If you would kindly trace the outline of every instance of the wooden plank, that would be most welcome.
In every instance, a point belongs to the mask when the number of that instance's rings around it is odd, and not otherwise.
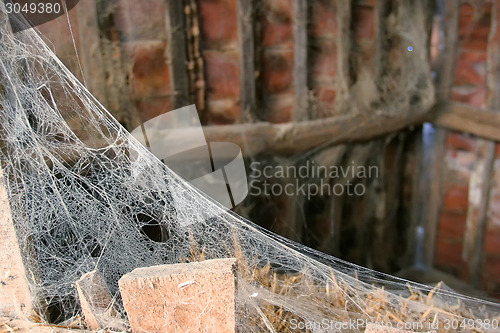
[[[350,50],[352,41],[351,40],[351,0],[336,0],[337,10],[338,34],[337,37],[337,55],[338,59],[337,63],[336,92],[336,106],[337,110],[344,110],[349,102],[349,97],[350,77],[349,70],[350,66],[349,61]]]
[[[472,285],[477,288],[480,282],[480,277],[482,270],[482,259],[486,228],[488,220],[488,213],[490,193],[492,185],[490,180],[493,174],[493,166],[496,156],[496,145],[494,142],[481,140],[479,144],[484,150],[484,154],[477,157],[476,163],[469,182],[469,201],[466,226],[463,249],[463,257],[468,262]]]
[[[246,157],[262,154],[293,154],[305,152],[311,149],[342,143],[358,141],[367,141],[429,120],[429,112],[413,113],[409,114],[404,111],[397,115],[384,117],[373,115],[362,115],[349,113],[345,115],[328,118],[300,122],[296,123],[274,124],[266,122],[260,122],[252,124],[240,124],[220,126],[207,126],[203,128],[208,142],[232,142],[238,144],[243,150]]]
[[[300,121],[309,118],[308,111],[308,90],[307,81],[308,61],[307,52],[308,48],[307,35],[307,27],[308,9],[307,0],[293,0],[293,15],[294,21],[293,25],[294,39],[294,97],[295,101],[294,106],[294,121]]]
[[[441,210],[441,205],[443,198],[443,192],[441,180],[443,173],[443,164],[445,153],[445,149],[446,139],[448,134],[446,130],[440,129],[436,129],[433,139],[428,148],[432,151],[430,165],[430,169],[427,171],[429,180],[423,192],[428,193],[427,198],[422,207],[423,210],[422,215],[425,220],[421,223],[424,227],[424,239],[425,245],[423,263],[428,269],[434,267],[434,259],[439,221]]]
[[[423,265],[428,268],[434,267],[434,259],[436,246],[437,234],[441,210],[441,203],[443,199],[442,177],[443,171],[443,163],[445,155],[445,145],[448,132],[442,128],[437,128],[434,134],[434,138],[427,148],[430,153],[430,169],[426,170],[425,176],[431,181],[424,184],[423,192],[428,194],[422,204],[422,217],[424,220],[420,223],[424,228],[424,241],[426,245],[424,251]],[[440,54],[439,65],[440,70],[437,73],[436,96],[438,104],[442,103],[449,100],[452,85],[454,80],[455,62],[455,58],[448,56],[457,54],[459,11],[460,2],[456,1],[445,1],[443,29],[445,39],[443,52]]]
[[[453,130],[467,133],[475,135],[479,137],[496,141],[500,141],[500,115],[498,112],[490,111],[486,111],[473,106],[457,103],[452,103],[442,107],[439,113],[433,121],[433,123],[442,127]]]
[[[255,64],[254,37],[253,24],[254,14],[253,2],[250,0],[238,0],[238,14],[239,34],[241,61],[241,117],[241,122],[251,122],[255,119],[256,105]]]
[[[101,44],[97,18],[97,14],[95,1],[91,0],[81,0],[76,8],[78,15],[78,27],[80,43],[85,46],[84,52],[79,52],[79,56],[86,81],[88,90],[104,105],[108,105],[107,87],[105,81],[103,67],[104,69],[103,55],[101,49]]]
[[[175,109],[192,104],[189,95],[189,80],[186,61],[187,57],[186,50],[186,25],[184,11],[183,1],[175,0],[167,0],[167,12],[165,16],[166,20],[167,38],[169,46],[170,70],[174,95],[174,107]]]

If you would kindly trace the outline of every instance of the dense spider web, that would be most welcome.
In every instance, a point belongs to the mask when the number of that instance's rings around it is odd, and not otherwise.
[[[117,284],[118,279],[135,268],[190,260],[234,257],[238,259],[237,325],[240,332],[294,332],[290,325],[294,319],[304,322],[321,322],[324,318],[338,322],[360,319],[375,322],[440,322],[452,318],[496,318],[500,308],[495,304],[458,295],[445,288],[432,288],[372,271],[323,254],[268,232],[208,199],[171,171],[128,133],[63,65],[32,29],[13,34],[1,8],[0,23],[0,96],[1,160],[16,228],[36,300],[43,306],[56,307],[62,312],[60,320],[80,313],[73,284],[86,272],[97,270],[104,276],[119,308],[120,300]],[[317,327],[314,332],[346,332],[350,330]],[[447,331],[442,324],[439,331]],[[350,331],[363,331],[359,328]]]

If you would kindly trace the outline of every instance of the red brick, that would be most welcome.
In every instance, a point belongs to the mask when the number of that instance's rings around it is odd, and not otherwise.
[[[141,121],[144,122],[174,109],[173,106],[173,102],[171,97],[159,97],[161,98],[143,99],[136,101],[136,108],[139,113]]]
[[[314,81],[324,81],[331,82],[337,75],[337,54],[336,41],[333,39],[324,39],[315,43],[313,48],[310,53],[310,60],[312,64],[311,74]]]
[[[353,13],[354,19],[356,23],[355,29],[355,33],[356,39],[361,40],[365,40],[375,43],[375,39],[376,27],[375,23],[376,17],[374,8],[369,7],[365,6],[355,6]]]
[[[467,217],[466,212],[462,212],[450,211],[447,210],[442,213],[440,217],[439,228],[441,237],[454,241],[461,242],[465,232],[465,228],[466,222]]]
[[[166,11],[164,1],[160,0],[137,1],[135,0],[118,0],[117,13],[115,20],[116,26],[120,32],[121,39],[125,41],[154,40],[165,40],[166,37],[165,20],[164,16]]]
[[[465,264],[461,256],[463,248],[462,245],[462,241],[455,239],[451,239],[443,237],[439,234],[437,240],[435,258],[436,266],[445,267],[450,267],[454,269],[459,273],[464,265]]]
[[[225,49],[233,47],[236,48],[238,44],[238,26],[237,5],[237,1],[231,0],[202,0],[197,2],[199,3],[199,9],[200,25],[204,49]]]
[[[293,93],[293,70],[294,58],[293,51],[281,51],[279,52],[268,52],[264,53],[262,64],[262,73],[261,75],[263,93],[274,94],[284,93],[286,92]]]
[[[293,46],[293,0],[264,0],[262,3],[263,7],[261,12],[262,14],[262,46],[264,47],[279,46],[277,45],[283,46],[288,45],[289,47]]]
[[[494,226],[490,223],[488,226],[487,231],[485,234],[486,238],[485,239],[485,243],[484,252],[490,254],[496,255],[500,255],[500,226]],[[500,275],[497,276],[500,278]]]
[[[207,104],[207,125],[216,124],[216,125],[231,124],[236,122],[240,119],[241,113],[241,107],[237,99],[232,98],[230,99],[208,100]]]
[[[464,50],[481,51],[486,51],[488,44],[488,36],[490,31],[491,19],[491,3],[484,2],[475,6],[475,7],[467,3],[463,4],[460,9],[459,34],[459,44]]]
[[[172,94],[172,89],[170,71],[165,54],[166,43],[161,42],[150,42],[146,43],[134,43],[125,45],[126,50],[132,64],[132,71],[130,81],[131,91],[134,98],[141,98],[157,96],[162,96]]]
[[[500,258],[497,253],[496,255],[490,254],[483,257],[481,280],[483,288],[493,297],[500,298]]]
[[[486,86],[486,61],[487,55],[483,52],[476,52],[462,51],[457,58],[456,70],[455,75],[455,85],[469,85]]]
[[[336,1],[326,0],[318,0],[312,2],[312,18],[310,23],[312,27],[311,34],[315,37],[333,37],[337,36],[338,32],[338,25],[336,12],[337,10]]]
[[[452,186],[455,184],[468,184],[471,173],[474,166],[476,162],[476,157],[475,153],[471,152],[464,151],[458,150],[450,150],[448,149],[446,153],[445,178],[445,184]]]
[[[462,150],[469,151],[473,152],[475,150],[476,146],[476,139],[461,133],[450,133],[447,137],[447,143],[446,145],[448,149]]]
[[[332,116],[336,110],[335,105],[336,91],[336,87],[333,85],[319,85],[313,89],[314,94],[317,105],[310,111],[312,112],[311,117],[314,118],[324,118]]]
[[[211,51],[204,51],[203,55],[205,66],[205,74],[207,94],[207,100],[213,100],[229,98],[239,98],[240,94],[240,60],[238,52],[222,52],[210,50]]]
[[[327,85],[319,85],[318,87],[314,88],[314,90],[315,96],[320,103],[333,104],[335,101],[336,94],[336,90],[335,86]]]
[[[273,97],[266,99],[265,103],[266,107],[266,120],[273,123],[282,123],[291,121],[293,117],[294,100],[293,95],[289,94],[290,95],[271,96]]]
[[[465,215],[467,211],[468,207],[468,194],[469,188],[465,185],[457,185],[459,184],[453,186],[449,189],[445,195],[443,209],[446,212],[461,213]]]
[[[453,100],[460,102],[466,103],[471,105],[479,107],[483,107],[486,101],[487,91],[485,87],[471,87],[463,86],[461,87],[453,87],[451,95]]]

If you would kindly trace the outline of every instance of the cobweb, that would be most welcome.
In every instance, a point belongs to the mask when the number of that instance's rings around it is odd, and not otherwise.
[[[240,332],[298,332],[290,326],[293,322],[318,323],[325,319],[331,321],[329,326],[301,330],[311,332],[358,332],[363,328],[341,329],[332,324],[356,320],[391,323],[440,323],[439,332],[448,331],[443,323],[451,319],[498,319],[500,307],[496,304],[459,295],[444,287],[428,287],[372,271],[321,253],[268,232],[210,200],[170,170],[132,137],[64,66],[32,29],[13,34],[0,1],[0,103],[1,159],[13,216],[35,298],[44,307],[59,313],[58,321],[77,315],[80,311],[73,284],[86,272],[97,270],[104,276],[112,294],[120,305],[117,282],[120,277],[138,267],[216,258],[236,257],[238,261],[237,325]]]

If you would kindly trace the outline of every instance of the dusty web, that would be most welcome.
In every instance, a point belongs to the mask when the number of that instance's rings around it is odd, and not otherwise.
[[[120,277],[138,267],[212,258],[237,257],[239,266],[238,293],[238,327],[241,332],[290,332],[294,322],[321,322],[326,319],[339,323],[358,319],[375,322],[443,322],[450,319],[498,319],[499,305],[458,295],[445,288],[432,288],[371,271],[323,254],[270,233],[209,200],[171,171],[121,127],[92,95],[62,64],[31,28],[13,35],[0,2],[0,106],[1,160],[18,235],[29,273],[35,299],[55,312],[60,311],[59,321],[80,313],[73,284],[83,274],[95,269],[104,276],[112,293],[120,304],[117,282]],[[326,328],[316,328],[313,332],[349,332],[331,324]],[[441,323],[439,331],[447,331]],[[352,332],[364,330],[359,327]]]

